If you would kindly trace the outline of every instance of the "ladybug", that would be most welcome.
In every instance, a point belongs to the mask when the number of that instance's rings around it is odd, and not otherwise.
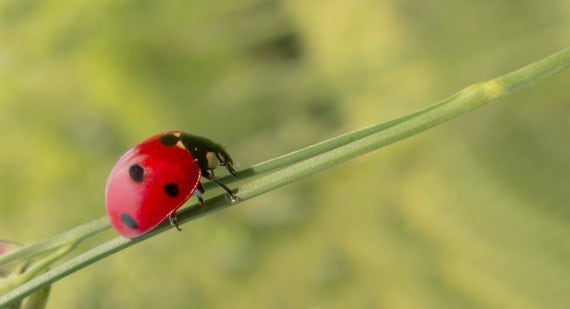
[[[106,208],[112,224],[116,231],[125,237],[132,238],[146,234],[168,218],[171,224],[179,230],[177,221],[176,212],[193,194],[203,206],[204,202],[202,196],[204,189],[200,182],[201,176],[219,185],[231,197],[232,203],[238,199],[229,188],[215,178],[213,171],[217,166],[224,166],[231,175],[236,177],[232,159],[222,146],[206,138],[188,134],[181,131],[170,131],[153,136],[127,151],[119,160],[113,168],[109,176],[106,187]]]

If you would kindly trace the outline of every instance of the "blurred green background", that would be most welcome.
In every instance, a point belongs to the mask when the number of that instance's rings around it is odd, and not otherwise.
[[[0,238],[28,244],[105,215],[104,188],[109,169],[127,148],[155,133],[176,128],[207,137],[225,145],[242,168],[349,131],[409,113],[441,99],[470,84],[504,74],[567,46],[570,35],[570,1],[278,1],[274,0],[216,1],[59,1],[9,0],[0,2]],[[425,133],[255,199],[183,226],[183,232],[167,232],[97,263],[54,285],[48,308],[490,308],[561,308],[570,306],[570,95],[568,70],[533,87]],[[107,231],[101,238],[115,237],[115,231]]]

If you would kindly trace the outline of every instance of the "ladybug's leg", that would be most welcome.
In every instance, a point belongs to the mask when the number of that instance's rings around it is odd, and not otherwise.
[[[211,170],[202,170],[202,176],[213,182],[224,190],[230,197],[232,201],[232,202],[236,202],[238,199],[238,197],[231,192],[231,190],[226,186],[222,183],[217,180],[214,176]]]
[[[228,159],[227,155],[225,155],[221,152],[217,152],[216,155],[221,166],[224,166],[231,175],[235,178],[237,178],[236,172],[235,171],[232,165],[231,159]]]
[[[176,214],[176,212],[172,212],[174,213],[171,213],[169,217],[168,217],[170,224],[174,227],[179,231],[181,231],[181,228],[179,227],[178,220]]]
[[[198,200],[201,205],[201,206],[205,206],[205,203],[202,197],[202,195],[205,191],[201,183],[198,183],[198,185],[194,193],[194,194]]]

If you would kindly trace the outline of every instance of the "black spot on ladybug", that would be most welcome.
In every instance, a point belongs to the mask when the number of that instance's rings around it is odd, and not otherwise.
[[[177,185],[172,183],[168,183],[170,184],[165,185],[164,190],[167,195],[171,197],[175,197],[178,196],[179,192],[179,189]]]
[[[144,170],[140,165],[136,164],[129,166],[129,175],[133,181],[138,182],[142,182],[144,178]]]
[[[161,135],[160,140],[161,144],[165,146],[175,146],[178,142],[180,139],[180,138],[174,135],[170,134],[167,134],[162,136]]]
[[[121,220],[125,225],[131,229],[137,229],[138,227],[138,225],[136,221],[129,215],[125,213],[121,213],[120,216]]]

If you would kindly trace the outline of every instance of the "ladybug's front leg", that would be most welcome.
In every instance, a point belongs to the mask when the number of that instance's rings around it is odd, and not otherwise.
[[[238,198],[229,188],[215,178],[213,174],[213,171],[209,170],[202,170],[202,176],[213,182],[224,190],[230,197],[232,201],[233,202],[237,202]]]
[[[171,225],[177,229],[179,231],[181,231],[181,228],[179,227],[178,220],[176,215],[176,211],[175,211],[171,213],[168,218]]]

